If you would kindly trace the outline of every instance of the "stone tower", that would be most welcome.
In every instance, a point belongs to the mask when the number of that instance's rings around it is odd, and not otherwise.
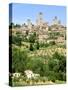
[[[43,25],[43,14],[44,13],[40,12],[37,17],[37,21],[36,22],[39,27],[40,25],[40,29]]]
[[[60,22],[57,17],[58,16],[55,16],[52,22],[52,25],[59,25],[60,23]]]
[[[29,28],[31,31],[32,25],[31,20],[29,19],[27,19],[28,30]]]

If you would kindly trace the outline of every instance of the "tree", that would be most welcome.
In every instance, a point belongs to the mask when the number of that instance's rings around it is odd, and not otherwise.
[[[34,47],[33,48],[35,41],[36,43],[36,32],[34,32],[30,35],[29,39],[30,45],[30,50],[33,51]],[[38,48],[38,47],[37,46],[37,48]]]
[[[15,26],[15,25],[12,21],[9,26],[9,29],[13,29],[11,28]]]
[[[38,50],[39,48],[39,42],[37,40],[36,44],[38,44],[36,46]]]
[[[34,44],[30,43],[30,50],[33,51],[33,45]]]
[[[12,35],[12,43],[17,45],[20,46],[21,46],[22,39],[22,35],[21,32],[17,32],[16,35]]]
[[[21,26],[22,25],[16,24],[15,27],[20,28]]]

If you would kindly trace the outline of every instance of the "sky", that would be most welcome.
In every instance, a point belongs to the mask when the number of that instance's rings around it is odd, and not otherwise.
[[[39,12],[42,12],[43,13],[43,17],[44,21],[49,23],[50,25],[55,16],[57,16],[60,21],[61,19],[61,23],[64,25],[66,25],[66,7],[65,6],[61,6],[47,5],[32,4],[15,3],[12,4],[10,4],[9,7],[11,7],[12,5],[12,10],[9,8],[9,20],[13,19],[12,20],[12,22],[16,24],[22,24],[27,22],[27,19],[31,19],[32,23],[36,23],[37,16]],[[10,15],[11,13],[12,12],[12,16]]]

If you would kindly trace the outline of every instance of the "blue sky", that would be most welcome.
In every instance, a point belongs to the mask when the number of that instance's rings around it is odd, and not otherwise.
[[[34,24],[36,22],[37,14],[40,12],[44,13],[43,14],[44,21],[49,22],[49,25],[51,23],[53,18],[56,16],[59,18],[57,19],[60,19],[62,24],[66,25],[66,7],[62,6],[47,5],[31,4],[27,4],[17,3],[13,3],[12,6],[12,23],[13,21],[16,25],[16,22],[18,24],[22,24],[27,22],[27,19],[31,19],[31,20]],[[10,10],[9,13],[11,12]]]

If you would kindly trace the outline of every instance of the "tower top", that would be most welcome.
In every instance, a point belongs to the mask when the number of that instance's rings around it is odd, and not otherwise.
[[[40,12],[39,11],[39,15],[42,15],[44,13]]]
[[[58,19],[56,15],[54,19],[57,20]]]

